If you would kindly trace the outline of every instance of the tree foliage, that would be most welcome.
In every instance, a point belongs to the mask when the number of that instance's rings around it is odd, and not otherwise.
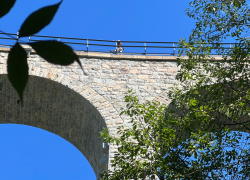
[[[191,114],[183,117],[177,114],[172,107],[153,102],[148,101],[144,103],[140,104],[135,94],[130,91],[125,97],[126,107],[121,113],[130,117],[132,127],[128,128],[120,127],[116,136],[109,135],[108,130],[104,130],[101,135],[106,142],[118,147],[117,151],[113,160],[111,160],[111,165],[110,169],[102,173],[102,179],[111,180],[144,179],[149,178],[153,179],[158,178],[161,180],[166,179],[220,179],[227,176],[241,179],[247,176],[248,172],[248,168],[246,158],[248,154],[249,142],[249,138],[246,134],[243,138],[240,132],[231,132],[226,128],[221,131],[208,132],[200,128],[198,132],[192,131],[192,128],[198,125],[192,120],[204,119],[199,122],[203,123],[208,119],[206,114],[196,112],[193,118]],[[194,101],[187,103],[191,106],[197,106]]]
[[[1,1],[0,4],[0,18],[7,14],[11,9],[14,5],[16,1],[17,0],[9,0],[7,1]]]
[[[196,24],[188,40],[180,39],[178,65],[180,69],[176,78],[183,85],[174,87],[169,93],[169,98],[173,101],[167,107],[151,102],[139,104],[137,98],[130,94],[125,99],[128,103],[127,108],[122,112],[131,117],[132,129],[121,128],[116,137],[109,135],[107,131],[103,131],[102,137],[108,142],[119,147],[112,163],[113,170],[102,173],[103,179],[144,179],[151,176],[156,175],[161,179],[250,179],[249,168],[249,134],[244,132],[249,132],[250,124],[249,112],[250,104],[249,58],[250,44],[248,36],[248,30],[250,18],[250,7],[248,2],[244,0],[193,0],[186,11],[187,15],[195,20]],[[225,48],[224,39],[229,37],[237,42],[233,46]],[[215,52],[220,59],[215,59],[214,54]]]
[[[75,60],[83,70],[80,60],[71,47],[61,42],[51,41],[39,41],[34,43],[30,43],[22,41],[22,37],[25,37],[33,35],[39,32],[44,28],[51,23],[59,7],[62,2],[62,0],[59,3],[41,8],[29,15],[22,25],[20,29],[19,37],[17,38],[11,37],[16,40],[16,44],[12,47],[8,57],[7,63],[8,77],[11,83],[17,92],[19,96],[22,103],[23,103],[23,94],[26,84],[28,80],[28,69],[27,56],[26,52],[22,46],[22,44],[26,44],[32,47],[36,52],[36,53],[42,57],[50,63],[62,65],[67,65],[72,64]],[[0,18],[7,14],[15,4],[16,0],[9,0],[5,1],[0,1]]]
[[[181,68],[177,77],[184,85],[180,91],[184,92],[189,91],[184,97],[188,100],[193,99],[198,103],[194,110],[203,105],[210,117],[210,125],[219,128],[228,127],[235,130],[249,131],[249,127],[250,119],[249,120],[250,96],[249,61],[250,41],[246,36],[245,25],[249,23],[249,15],[250,11],[249,6],[246,1],[242,1],[234,0],[235,1],[221,0],[199,1],[195,0],[189,4],[194,8],[187,10],[187,15],[197,19],[196,26],[191,35],[188,42],[181,40],[179,55],[186,54],[187,58],[179,58],[178,64]],[[226,49],[223,45],[222,41],[226,36],[235,37],[237,40],[233,47]],[[219,55],[221,55],[221,60],[215,60],[211,54],[215,48]]]

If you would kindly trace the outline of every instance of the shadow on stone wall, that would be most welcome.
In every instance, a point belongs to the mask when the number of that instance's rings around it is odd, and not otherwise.
[[[103,128],[107,128],[106,124],[103,118],[96,108],[91,103],[78,93],[67,87],[54,81],[39,77],[33,76],[29,76],[29,80],[24,93],[24,106],[22,107],[16,92],[12,87],[6,75],[0,75],[0,112],[1,116],[0,121],[1,124],[8,123],[29,125],[43,129],[58,135],[71,143],[86,157],[93,169],[97,177],[107,166],[108,158],[108,151],[103,150],[103,141],[100,137],[100,132]]]
[[[241,103],[239,102],[245,103],[245,107],[250,108],[249,102],[246,97],[249,87],[245,85],[239,85],[239,82],[235,81],[230,81],[225,83],[217,83],[210,85],[203,86],[198,89],[186,92],[186,93],[182,95],[187,97],[182,102],[178,102],[178,104],[183,104],[178,109],[172,101],[168,106],[168,110],[172,110],[176,117],[181,118],[190,117],[189,126],[191,127],[190,132],[197,132],[200,130],[204,130],[208,132],[212,130],[221,130],[221,128],[227,127],[232,131],[236,131],[250,133],[250,126],[249,128],[250,120],[249,115],[247,111],[243,111],[243,107],[239,106],[235,107],[238,109],[234,109],[234,105]],[[198,123],[193,120],[200,120],[198,119],[193,119],[194,114],[202,112],[202,109],[199,109],[203,106],[208,106],[211,110],[207,112],[209,122],[205,123]],[[197,104],[194,106],[192,111],[190,111],[189,106],[186,102],[190,100],[190,97],[195,100],[197,100]],[[182,134],[184,139],[189,138],[190,133],[185,131],[181,131],[180,134]],[[179,128],[176,126],[177,130]]]

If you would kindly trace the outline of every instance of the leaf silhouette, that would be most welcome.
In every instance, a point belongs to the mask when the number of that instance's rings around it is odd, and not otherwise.
[[[80,66],[82,69],[82,66],[78,56],[74,53],[73,49],[69,46],[64,44],[64,43],[56,41],[41,41],[32,43],[28,44],[36,51],[36,53],[49,62],[54,64],[65,65],[69,65],[76,61]]]
[[[14,5],[16,1],[17,0],[1,0],[0,3],[0,18],[7,14],[11,9]]]
[[[8,77],[15,90],[16,90],[20,98],[21,102],[23,102],[23,92],[27,83],[28,79],[28,72],[27,55],[26,51],[22,48],[18,42],[11,48],[10,54],[9,52],[7,63]]]
[[[44,7],[34,12],[25,20],[20,29],[19,37],[23,37],[32,35],[39,32],[41,30],[45,27],[51,22],[59,7],[62,2],[62,0],[60,2],[54,5]]]

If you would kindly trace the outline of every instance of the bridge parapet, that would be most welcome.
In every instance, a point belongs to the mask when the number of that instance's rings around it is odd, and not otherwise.
[[[80,51],[96,53],[95,52],[106,54],[110,54],[110,50],[114,50],[118,48],[115,40],[110,40],[91,39],[77,38],[67,37],[49,36],[33,35],[26,38],[22,37],[22,41],[20,43],[26,44],[34,42],[48,40],[59,41],[64,43],[72,47],[76,51]],[[127,41],[121,40],[122,44],[124,48],[123,53],[125,55],[148,56],[174,56],[178,55],[179,46],[180,42],[164,42],[142,41]],[[15,43],[19,33],[15,34],[7,33],[0,33],[0,47],[10,47]],[[226,50],[231,49],[235,46],[235,43],[221,43],[220,45]],[[211,55],[217,55],[216,50],[212,48]],[[197,46],[204,47],[204,44],[197,44]],[[213,47],[213,44],[207,44],[208,46]]]

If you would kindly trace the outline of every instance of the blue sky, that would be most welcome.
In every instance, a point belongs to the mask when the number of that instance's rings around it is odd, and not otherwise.
[[[188,36],[194,24],[192,20],[187,17],[183,12],[188,5],[189,0],[179,0],[175,1],[171,0],[155,0],[157,1],[133,0],[120,1],[110,0],[106,1],[102,0],[93,0],[89,1],[79,0],[64,0],[59,9],[59,10],[51,24],[39,33],[40,35],[60,36],[84,38],[103,39],[107,39],[114,40],[118,39],[125,40],[136,40],[159,41],[178,41],[178,39]],[[59,0],[18,0],[11,12],[0,20],[0,26],[3,31],[15,33],[20,27],[22,23],[29,14],[41,7],[59,2]]]
[[[39,33],[39,35],[60,36],[69,37],[86,38],[116,40],[166,41],[178,41],[178,39],[187,37],[194,26],[194,21],[190,19],[185,15],[184,11],[188,4],[189,0],[157,0],[153,1],[137,0],[116,1],[112,0],[93,0],[89,1],[79,0],[64,0],[59,9],[52,23]],[[94,172],[85,158],[73,145],[56,135],[41,129],[23,125],[9,125],[0,125],[0,141],[1,145],[0,152],[0,179],[9,180],[37,180],[41,179],[52,180],[58,179],[63,180],[72,180],[95,179]],[[0,19],[0,30],[10,33],[16,33],[19,29],[22,23],[29,14],[41,7],[59,2],[59,0],[17,0],[16,4],[9,14]]]

